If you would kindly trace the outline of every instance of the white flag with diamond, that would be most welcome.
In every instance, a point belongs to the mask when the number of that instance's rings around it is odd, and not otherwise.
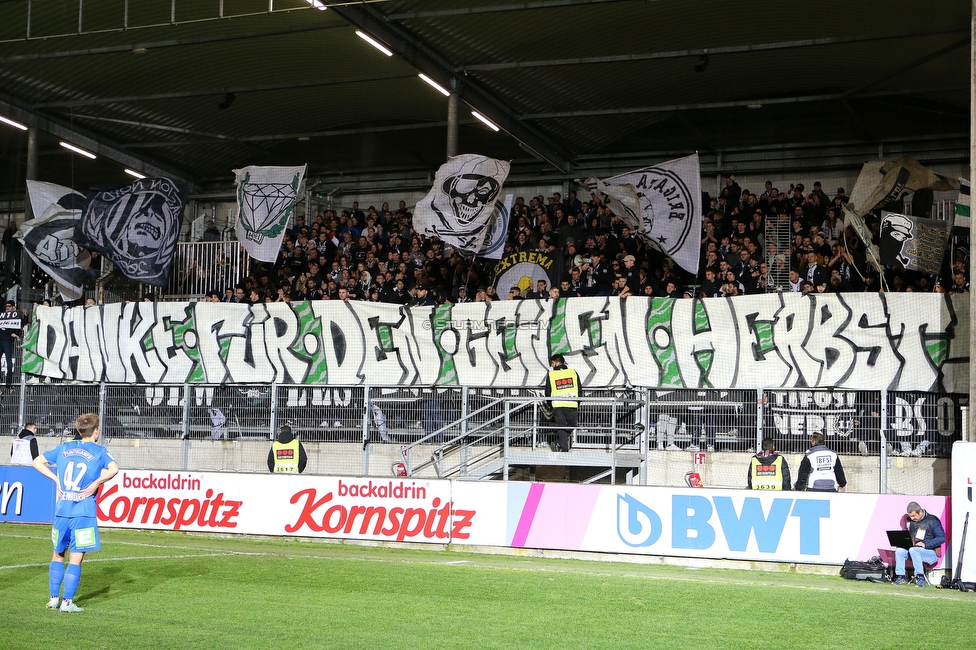
[[[243,169],[234,170],[237,187],[238,215],[236,231],[239,240],[250,256],[261,261],[274,262],[277,258],[285,230],[301,192],[307,166],[295,167],[270,167],[250,166]]]

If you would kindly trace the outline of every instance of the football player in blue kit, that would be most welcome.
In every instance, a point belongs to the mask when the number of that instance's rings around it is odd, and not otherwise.
[[[56,483],[57,493],[52,533],[54,552],[49,571],[50,599],[46,607],[64,612],[80,612],[84,610],[72,602],[80,580],[82,562],[86,553],[100,549],[95,495],[99,487],[117,474],[119,466],[107,449],[97,443],[100,433],[98,416],[89,412],[76,418],[75,427],[82,439],[64,443],[38,456],[33,462],[33,467]],[[65,553],[70,550],[69,564],[65,567]],[[62,581],[64,585],[63,599],[59,604]],[[56,473],[49,466],[54,466]]]

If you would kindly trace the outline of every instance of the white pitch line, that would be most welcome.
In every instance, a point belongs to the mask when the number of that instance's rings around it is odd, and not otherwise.
[[[930,595],[921,591],[901,591],[893,586],[889,589],[851,589],[842,584],[821,586],[779,583],[772,578],[761,581],[713,578],[647,575],[631,573],[617,573],[571,570],[560,567],[499,566],[468,560],[462,560],[446,562],[434,560],[415,560],[403,558],[349,557],[306,555],[294,555],[264,552],[244,552],[226,551],[221,553],[206,553],[171,556],[144,556],[125,558],[107,558],[86,560],[86,562],[104,562],[155,559],[187,559],[196,557],[247,556],[257,556],[276,557],[291,560],[340,560],[392,564],[425,564],[431,566],[462,565],[468,568],[537,573],[551,573],[611,578],[615,577],[664,581],[689,582],[736,586],[773,586],[804,590],[823,591],[916,598],[939,599],[945,598],[934,593]],[[113,541],[112,545],[117,544],[158,548],[175,548],[183,550],[196,550],[192,547]],[[0,570],[35,567],[47,567],[50,563],[0,566]],[[47,539],[46,537],[9,535],[0,534],[0,537],[17,537],[35,539]]]
[[[245,553],[236,553],[231,552],[227,553],[197,554],[183,555],[161,556],[135,556],[115,558],[86,559],[83,564],[125,561],[149,560],[162,559],[185,559],[205,557],[218,557],[232,555],[248,555]],[[0,566],[0,571],[14,569],[48,567],[50,562],[45,563],[36,563],[17,565]]]

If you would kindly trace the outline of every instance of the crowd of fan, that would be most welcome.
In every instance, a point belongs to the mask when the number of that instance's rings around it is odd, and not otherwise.
[[[529,291],[515,287],[507,296],[497,296],[493,285],[493,261],[464,255],[438,239],[422,237],[412,228],[412,214],[402,200],[394,211],[387,204],[362,210],[355,201],[350,209],[339,212],[328,210],[307,220],[300,215],[286,232],[277,262],[253,265],[251,274],[236,286],[209,291],[206,300],[249,303],[327,299],[358,300],[422,306],[513,298],[549,298],[587,296],[709,297],[746,295],[769,292],[929,291],[968,292],[966,252],[960,249],[938,277],[894,267],[880,276],[867,264],[864,245],[845,222],[843,207],[848,198],[842,187],[830,198],[817,182],[808,194],[800,183],[783,192],[767,181],[761,195],[744,189],[730,175],[719,197],[703,196],[704,210],[699,273],[689,274],[641,237],[594,195],[582,202],[575,194],[515,199],[504,253],[539,252],[555,262],[549,269],[550,282],[540,282]],[[879,220],[868,216],[867,226],[877,236]],[[776,242],[790,241],[788,249],[777,247]]]
[[[843,205],[848,199],[843,187],[828,197],[818,181],[807,194],[802,183],[783,191],[767,181],[761,194],[742,189],[731,175],[718,197],[703,196],[700,266],[696,274],[688,273],[634,231],[594,195],[582,202],[575,193],[515,199],[504,253],[541,252],[554,262],[547,271],[551,281],[498,296],[493,285],[495,261],[462,255],[444,242],[418,234],[412,227],[412,215],[403,200],[394,211],[387,204],[362,210],[355,201],[350,210],[327,210],[307,220],[300,215],[286,232],[277,262],[252,264],[252,273],[235,286],[226,285],[232,273],[224,253],[206,268],[194,260],[177,270],[189,295],[204,277],[209,301],[248,302],[349,299],[420,305],[514,298],[541,298],[591,296],[723,297],[781,291],[810,293],[864,291],[969,293],[968,250],[959,246],[946,258],[939,274],[932,275],[896,266],[879,275],[867,261],[865,246],[845,220]],[[8,285],[18,276],[19,244],[13,237],[13,221],[4,236]],[[200,241],[220,241],[223,235],[208,221]],[[865,223],[878,242],[879,220],[870,214]],[[44,286],[50,279],[36,268],[34,286]],[[899,199],[885,208],[894,212],[904,211]]]

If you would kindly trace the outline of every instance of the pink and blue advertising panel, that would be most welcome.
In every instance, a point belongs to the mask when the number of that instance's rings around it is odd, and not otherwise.
[[[730,490],[684,489],[625,486],[620,487],[530,483],[488,484],[454,483],[454,502],[467,504],[481,514],[487,503],[506,503],[506,515],[474,522],[469,538],[455,543],[545,549],[824,564],[841,564],[847,559],[867,559],[890,549],[885,531],[901,527],[908,502],[916,500],[928,511],[940,517],[948,530],[948,498],[938,497]]]

